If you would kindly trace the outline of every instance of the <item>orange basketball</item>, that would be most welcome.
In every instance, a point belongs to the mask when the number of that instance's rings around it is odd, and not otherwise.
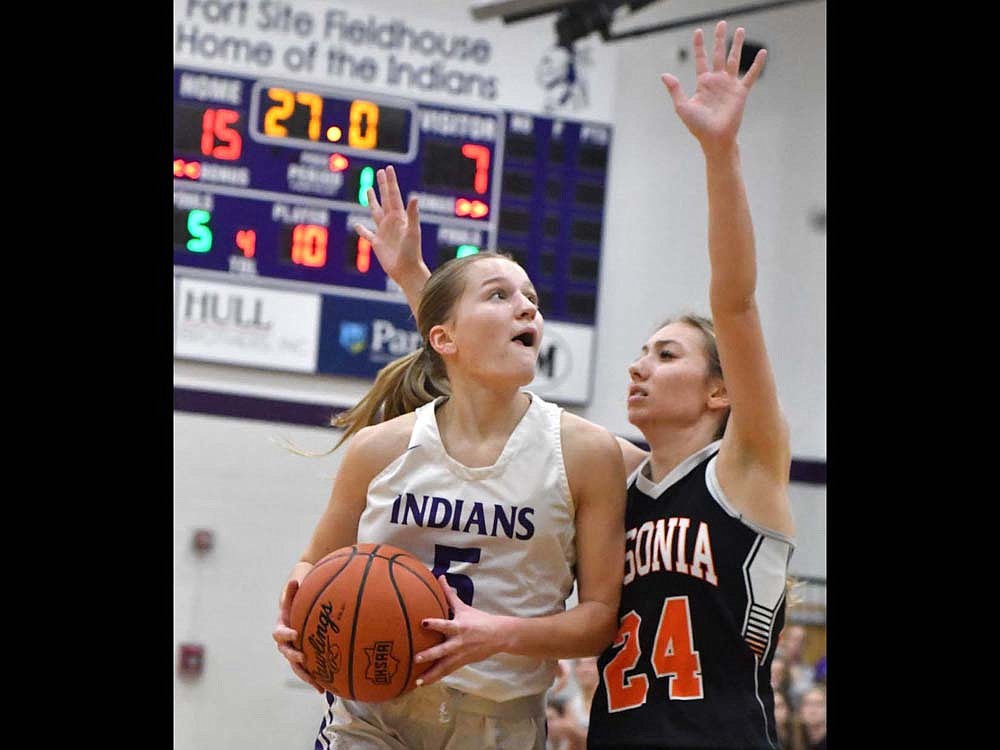
[[[443,641],[443,634],[423,628],[420,623],[426,618],[448,618],[448,604],[444,593],[430,571],[419,559],[402,549],[385,544],[359,543],[335,551],[318,561],[302,581],[291,606],[290,625],[298,633],[295,647],[305,653],[304,667],[322,687],[343,698],[368,702],[380,702],[400,696],[414,688],[416,680],[431,664],[414,664],[413,655]]]

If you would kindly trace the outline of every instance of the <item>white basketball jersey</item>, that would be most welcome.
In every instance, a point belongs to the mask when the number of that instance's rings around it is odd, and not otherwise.
[[[560,427],[561,408],[530,393],[531,403],[493,466],[469,468],[445,453],[436,418],[436,408],[446,396],[419,407],[407,450],[375,477],[369,485],[366,509],[360,518],[357,542],[384,542],[405,549],[423,561],[438,576],[444,573],[463,601],[480,610],[493,614],[527,617],[549,615],[565,611],[565,602],[573,590],[575,557],[574,509],[562,455]],[[508,654],[499,654],[464,667],[441,680],[448,686],[497,702],[546,691],[554,677],[556,662]]]

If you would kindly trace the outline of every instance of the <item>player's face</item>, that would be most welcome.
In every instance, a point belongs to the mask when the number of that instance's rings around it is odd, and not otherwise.
[[[488,258],[470,264],[466,271],[464,291],[447,326],[454,341],[454,350],[447,359],[452,367],[456,365],[471,376],[514,381],[518,385],[528,384],[534,379],[536,362],[541,343],[544,321],[537,308],[538,299],[534,287],[524,270],[517,264],[502,258]]]
[[[780,645],[788,657],[794,661],[800,657],[803,649],[805,638],[805,630],[799,626],[790,626],[782,632],[780,639]]]
[[[825,696],[821,690],[811,690],[804,694],[800,708],[800,712],[803,723],[810,725],[815,725],[820,724],[826,721],[826,700]]]
[[[627,394],[628,421],[640,429],[655,422],[663,422],[680,426],[691,426],[704,415],[713,385],[709,376],[709,361],[703,347],[703,333],[692,326],[678,321],[662,327],[651,336],[643,346],[639,356],[629,367],[629,388]]]

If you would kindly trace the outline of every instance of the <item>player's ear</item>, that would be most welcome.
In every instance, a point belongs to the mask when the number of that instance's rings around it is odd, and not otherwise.
[[[432,327],[428,334],[428,343],[439,355],[444,356],[453,354],[458,350],[454,338],[452,328],[447,324],[439,324]]]
[[[711,380],[707,400],[707,406],[711,409],[721,409],[730,407],[730,402],[725,383],[722,379],[713,377]]]

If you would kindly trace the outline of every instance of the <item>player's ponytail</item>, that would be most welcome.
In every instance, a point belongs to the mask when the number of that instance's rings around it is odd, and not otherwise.
[[[425,344],[413,352],[389,363],[379,371],[371,389],[355,406],[334,416],[332,426],[346,428],[333,450],[365,426],[396,417],[414,410],[424,404],[434,400],[437,396],[449,394],[447,377],[434,372],[439,369],[434,360],[441,361],[436,352]]]

